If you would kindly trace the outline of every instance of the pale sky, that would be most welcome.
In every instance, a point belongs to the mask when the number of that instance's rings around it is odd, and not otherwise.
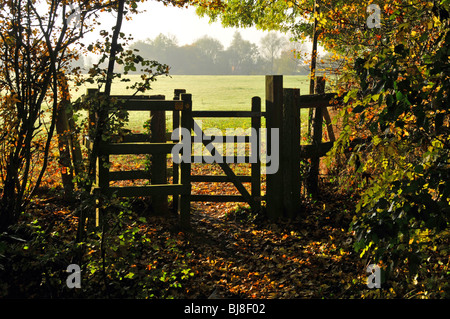
[[[240,32],[243,38],[258,45],[261,37],[268,33],[263,31],[252,28],[245,29],[241,28],[225,28],[218,22],[210,24],[208,17],[200,18],[195,12],[195,8],[191,7],[187,8],[178,8],[171,6],[165,7],[162,3],[155,1],[149,1],[138,5],[140,9],[145,9],[146,12],[134,15],[131,21],[124,20],[121,31],[127,34],[132,34],[135,41],[138,40],[152,39],[161,33],[175,35],[178,40],[179,45],[191,44],[197,39],[207,35],[221,41],[225,48],[228,47],[236,30]],[[101,18],[102,24],[97,29],[103,29],[110,30],[115,22],[115,18],[109,13]],[[87,42],[95,37],[94,34],[86,37]]]
[[[222,26],[220,22],[210,23],[208,17],[199,17],[195,12],[195,7],[179,8],[171,6],[165,6],[161,3],[157,1],[147,1],[143,3],[139,3],[139,10],[145,10],[145,12],[132,15],[132,20],[123,20],[121,31],[127,35],[132,34],[134,41],[149,39],[153,39],[160,34],[175,36],[180,46],[192,43],[206,35],[219,40],[226,49],[230,44],[235,32],[239,31],[243,39],[247,40],[258,45],[260,44],[260,39],[269,32],[256,29],[255,27],[249,28],[226,28]],[[98,31],[103,30],[110,31],[115,24],[116,20],[116,16],[111,13],[104,13],[100,19],[101,25],[96,27],[96,32],[85,36],[84,43],[88,44],[94,42],[98,36]],[[325,53],[319,44],[319,55]],[[287,38],[290,38],[287,34],[279,33]],[[306,45],[311,46],[311,43],[306,41]]]

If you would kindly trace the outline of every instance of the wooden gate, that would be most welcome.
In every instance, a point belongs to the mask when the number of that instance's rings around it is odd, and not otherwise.
[[[226,136],[223,143],[251,143],[251,156],[231,155],[221,156],[221,160],[216,162],[226,175],[191,175],[191,182],[204,182],[215,183],[232,182],[241,195],[191,195],[191,201],[231,202],[244,202],[248,203],[253,211],[259,211],[261,208],[261,176],[260,147],[260,140],[261,118],[263,114],[261,111],[261,99],[253,96],[252,101],[251,111],[192,111],[192,118],[251,118],[251,135],[237,136]],[[192,137],[192,143],[200,139],[204,146],[210,146],[209,152],[216,158],[217,152],[222,152],[210,143],[212,137],[205,135],[195,120],[193,120],[193,129],[202,136]],[[251,175],[236,175],[227,163],[237,163],[239,162],[251,163]],[[243,183],[251,182],[251,193],[248,192]],[[202,163],[211,163],[211,160],[206,161],[202,155]],[[195,155],[192,155],[192,161],[195,162]]]

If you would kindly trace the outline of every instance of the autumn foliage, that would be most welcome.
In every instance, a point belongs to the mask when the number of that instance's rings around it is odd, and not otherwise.
[[[242,298],[355,297],[449,297],[448,254],[450,203],[450,91],[450,3],[446,0],[385,1],[379,4],[381,27],[370,28],[367,23],[367,3],[358,1],[301,0],[287,1],[160,1],[167,5],[197,7],[198,13],[229,26],[256,26],[261,29],[290,32],[293,41],[301,41],[315,34],[323,47],[345,63],[333,88],[343,102],[339,107],[340,136],[329,154],[333,183],[318,199],[304,198],[303,203],[307,217],[269,223],[262,212],[254,215],[241,206],[213,205],[194,206],[193,222],[197,231],[184,234],[172,219],[147,218],[137,214],[149,208],[143,199],[122,200],[114,197],[105,199],[106,221],[101,228],[94,228],[85,220],[91,220],[95,198],[90,194],[97,157],[95,146],[85,154],[83,165],[75,172],[75,166],[61,164],[62,144],[57,144],[56,121],[64,101],[70,100],[67,78],[77,85],[95,84],[106,93],[72,102],[70,112],[89,110],[99,114],[112,110],[109,120],[103,123],[88,118],[68,135],[83,131],[98,143],[121,131],[127,115],[111,99],[113,80],[126,80],[113,70],[115,64],[122,65],[125,74],[141,65],[142,81],[129,86],[137,93],[145,92],[158,75],[167,75],[169,67],[143,58],[125,47],[127,37],[120,30],[120,24],[132,13],[139,13],[139,1],[54,1],[0,1],[0,211],[0,296],[23,296],[31,292],[31,297],[45,297],[205,298],[218,286],[225,296]],[[54,194],[43,194],[46,173],[63,174],[74,168],[76,201],[66,202]],[[117,24],[112,33],[101,31],[102,38],[90,45],[79,43],[82,36],[99,24],[98,16],[102,11],[117,14]],[[84,291],[67,291],[61,270],[70,263],[81,264],[87,280]],[[383,285],[389,289],[366,292],[364,266],[378,263],[386,275]],[[86,51],[101,54],[101,61],[84,77],[69,64]],[[194,191],[211,193],[217,191],[206,185],[196,185]],[[48,6],[49,10],[41,10],[40,4]]]
[[[254,5],[238,1],[223,1],[220,8],[198,8],[199,13],[230,26],[255,26],[262,29],[289,31],[297,42],[313,35],[315,25],[319,43],[338,58],[343,58],[347,63],[340,71],[341,77],[334,89],[345,98],[338,121],[343,124],[338,141],[330,154],[331,166],[339,167],[340,189],[352,193],[358,200],[351,229],[357,236],[354,248],[360,254],[381,263],[390,276],[394,276],[399,268],[405,267],[414,275],[426,273],[427,258],[432,254],[427,247],[437,250],[442,239],[448,237],[448,225],[450,208],[449,167],[449,82],[449,1],[385,1],[378,6],[380,27],[370,27],[368,21],[369,16],[368,3],[359,1],[345,1],[338,4],[333,1],[301,1],[258,2]],[[348,167],[343,171],[342,164]]]

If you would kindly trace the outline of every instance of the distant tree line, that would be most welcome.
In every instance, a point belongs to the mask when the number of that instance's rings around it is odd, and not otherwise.
[[[240,33],[236,32],[229,47],[225,48],[219,40],[209,36],[205,36],[188,45],[179,45],[175,36],[160,34],[153,39],[139,40],[130,45],[129,49],[136,49],[143,58],[155,60],[161,63],[169,65],[171,74],[188,75],[254,75],[269,74],[302,75],[309,73],[309,67],[304,58],[309,55],[309,51],[305,45],[290,42],[284,37],[273,32],[263,37],[258,45],[242,38]],[[86,70],[95,62],[92,58],[87,57],[76,62]],[[139,73],[139,69],[128,73]],[[122,66],[118,65],[118,71]]]

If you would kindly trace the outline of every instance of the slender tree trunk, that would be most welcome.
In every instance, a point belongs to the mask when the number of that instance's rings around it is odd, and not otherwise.
[[[14,169],[9,162],[7,176],[5,182],[3,186],[2,200],[0,204],[0,232],[6,231],[10,225],[14,224],[16,220],[15,212],[14,207],[16,204],[17,198],[15,190],[16,180],[17,176],[13,173]]]
[[[61,174],[63,185],[64,191],[64,195],[65,199],[70,201],[73,200],[74,185],[73,180],[73,168],[71,159],[70,146],[69,139],[70,141],[70,132],[66,110],[69,103],[67,92],[68,88],[67,89],[66,83],[62,83],[63,96],[58,106],[58,110],[56,120],[56,129],[58,137],[58,145],[60,157],[59,158],[59,163],[61,166]],[[64,75],[61,75],[61,79],[64,79]]]
[[[118,4],[118,11],[116,23],[114,30],[111,44],[111,48],[108,67],[107,74],[107,78],[105,86],[105,95],[109,98],[111,91],[112,82],[114,70],[114,64],[116,60],[116,56],[119,51],[120,45],[119,47],[118,40],[122,24],[124,12],[124,6],[125,0],[120,0]]]
[[[317,50],[318,34],[319,34],[317,26],[318,26],[318,21],[315,17],[313,35],[312,52],[310,70],[310,94],[314,94],[315,82],[316,66],[317,54]],[[314,14],[315,16],[320,13],[318,0],[314,0]]]
[[[120,0],[118,3],[118,10],[116,23],[113,34],[111,45],[108,67],[107,71],[107,75],[104,94],[106,100],[100,109],[98,116],[99,121],[97,124],[97,130],[94,138],[92,151],[91,153],[89,169],[89,177],[93,180],[95,174],[96,168],[96,162],[98,154],[98,148],[101,141],[104,128],[106,123],[102,120],[107,118],[107,108],[109,104],[110,97],[113,77],[114,73],[114,65],[116,58],[116,56],[120,48],[118,41],[122,24],[124,12],[124,8],[125,0]],[[91,184],[89,183],[87,191],[90,191]]]
[[[319,32],[317,27],[318,25],[318,21],[316,15],[320,13],[319,6],[319,0],[314,0],[314,8],[313,10],[315,18],[314,22],[313,39],[312,54],[311,58],[310,71],[310,94],[314,94],[315,88],[316,65],[317,55],[317,45]],[[309,111],[308,128],[308,137],[311,137],[313,112],[315,111],[311,107]]]

